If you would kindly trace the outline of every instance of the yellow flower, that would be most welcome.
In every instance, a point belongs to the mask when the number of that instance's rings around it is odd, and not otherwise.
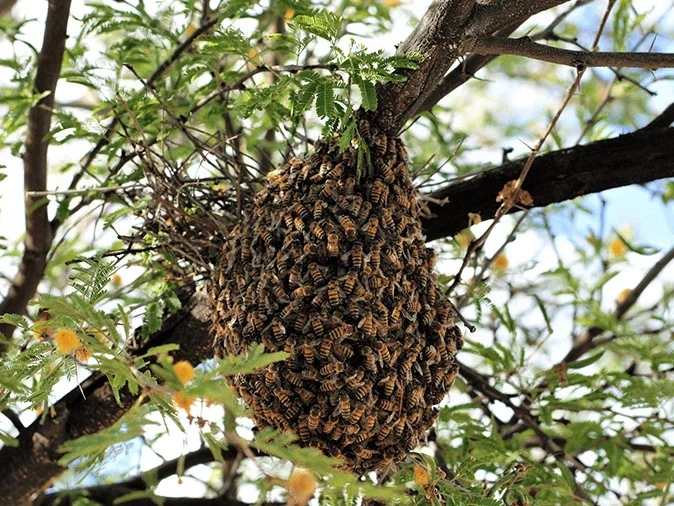
[[[91,352],[86,347],[82,346],[75,350],[75,357],[78,362],[86,362],[91,356]]]
[[[621,257],[625,255],[627,251],[627,246],[621,238],[616,238],[611,240],[608,246],[609,250],[612,255],[617,257]]]
[[[183,384],[187,383],[195,377],[195,372],[193,366],[187,361],[183,360],[178,362],[173,365],[174,372]]]
[[[401,5],[401,0],[383,0],[383,4],[387,6],[388,7],[397,7]]]
[[[188,37],[192,36],[196,31],[197,27],[193,24],[192,23],[187,26],[186,31]]]
[[[54,340],[56,343],[58,350],[63,354],[69,354],[71,353],[81,346],[81,343],[75,332],[69,329],[60,329],[54,336]]]
[[[284,17],[284,19],[287,21],[292,19],[293,18],[295,14],[295,10],[291,8],[290,8],[285,12]]]
[[[190,409],[196,398],[188,394],[183,390],[173,393],[172,398],[174,404],[179,408],[184,409],[189,415]]]
[[[429,481],[428,471],[423,467],[419,465],[415,465],[414,470],[414,480],[417,485],[428,485]]]
[[[504,252],[500,252],[494,259],[493,264],[494,268],[499,271],[503,271],[508,267],[509,263],[508,259]]]
[[[248,56],[250,60],[259,61],[259,56],[258,51],[254,48],[250,48],[248,52]]]
[[[457,242],[462,248],[466,248],[470,244],[471,240],[470,234],[466,232],[461,232],[455,237]]]
[[[116,274],[113,274],[111,278],[111,282],[114,286],[119,287],[122,285],[122,278],[119,274],[115,273]]]
[[[313,496],[316,490],[318,484],[316,479],[312,472],[305,468],[299,467],[295,467],[292,472],[287,482],[286,487],[288,491],[288,506],[305,506]]]
[[[621,304],[624,302],[631,292],[631,289],[626,288],[621,291],[616,298],[616,303]]]

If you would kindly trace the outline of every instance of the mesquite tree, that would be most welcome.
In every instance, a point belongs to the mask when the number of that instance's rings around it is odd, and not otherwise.
[[[0,0],[2,143],[6,175],[3,211],[11,214],[11,180],[22,164],[26,228],[3,231],[3,291],[0,316],[0,498],[13,505],[86,504],[306,504],[314,495],[321,505],[384,501],[420,504],[668,504],[674,493],[674,351],[672,344],[671,230],[665,224],[674,194],[672,155],[674,106],[661,100],[671,94],[673,9],[659,2],[616,0],[455,0],[403,3],[398,0],[143,1],[38,3]],[[615,224],[616,209],[633,205],[633,228]],[[665,216],[660,227],[632,201],[638,197]],[[620,203],[610,189],[641,184]],[[131,463],[151,451],[164,458]]]

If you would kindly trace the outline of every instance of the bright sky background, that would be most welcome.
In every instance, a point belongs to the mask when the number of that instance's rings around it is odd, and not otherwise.
[[[668,248],[674,245],[674,206],[663,207],[661,203],[650,198],[647,192],[639,187],[628,187],[602,193],[608,203],[606,229],[628,230],[636,241],[660,248]],[[531,84],[516,90],[495,81],[489,87],[488,94],[475,98],[470,86],[464,86],[450,96],[447,102],[457,111],[470,108],[466,114],[456,114],[456,127],[472,132],[474,122],[489,111],[498,110],[505,114],[536,118],[544,108],[557,107],[564,95]],[[198,433],[191,426],[186,437],[176,430],[170,435],[163,436],[163,442],[155,446],[161,457],[144,448],[140,453],[141,441],[136,441],[120,449],[121,456],[107,464],[101,474],[125,472],[132,474],[155,467],[164,459],[170,459],[199,446]],[[9,176],[2,184],[0,204],[0,234],[14,240],[23,233],[22,161],[5,151],[0,153],[0,159],[7,167],[4,171]],[[525,274],[533,276],[554,265],[551,248],[532,231],[518,235],[517,241],[506,249],[512,268],[527,264],[534,258],[543,259],[536,269]],[[420,14],[430,2],[409,0],[395,11],[395,22],[389,36],[367,41],[370,49],[382,48],[388,52],[410,32],[409,13]],[[512,146],[520,154],[526,153],[526,144],[532,145],[546,126],[546,119],[542,116],[527,139],[500,138],[497,132],[491,132],[499,141],[500,145],[477,151],[470,155],[484,162],[499,163],[502,147]],[[613,301],[622,288],[634,286],[654,261],[654,257],[640,257],[631,254],[630,265],[607,285],[605,301]],[[40,47],[47,2],[19,0],[14,12],[17,17],[35,18],[36,22],[29,25],[29,37],[36,47]],[[559,247],[563,254],[571,254],[573,247],[572,239],[578,231],[596,227],[596,219],[588,218],[577,221],[573,228],[561,221],[556,224],[560,238]],[[659,93],[649,102],[653,112],[662,110],[674,100],[674,80],[663,80],[651,86]],[[185,478],[182,486],[172,479],[165,481],[157,492],[166,495],[201,495],[204,487]],[[85,155],[89,146],[81,142],[75,147],[79,152],[74,156],[74,146],[50,149],[49,155],[51,168]],[[568,318],[554,323],[555,332],[547,344],[562,353],[568,349],[571,323]],[[674,271],[671,267],[643,294],[642,304],[657,300],[661,292],[662,280],[674,281]],[[498,247],[510,231],[513,221],[510,217],[498,226],[488,244],[487,250]],[[64,103],[79,97],[82,87],[60,83],[57,92],[57,100]],[[662,12],[672,7],[674,2],[635,0],[633,6],[641,10],[652,8]],[[49,189],[61,187],[70,181],[52,170],[49,177]],[[657,50],[674,52],[674,43],[670,40],[659,40]],[[570,18],[581,23],[596,23],[584,8],[583,14]],[[85,0],[73,0],[72,11],[77,18],[83,11]],[[446,260],[440,266],[440,270],[446,272],[456,271],[457,261]],[[0,54],[11,58],[11,48],[6,40],[0,40]],[[5,261],[0,261],[0,269],[7,276],[13,276],[15,270]],[[552,18],[551,13],[536,17],[538,27],[545,26]],[[469,338],[489,343],[491,337],[479,332]],[[212,472],[202,465],[196,472],[205,478]],[[6,82],[10,74],[4,69],[0,69],[0,82]],[[587,198],[588,205],[598,206],[599,197]],[[598,17],[605,7],[605,2],[599,2],[596,7]],[[220,418],[221,412],[212,408],[209,417]],[[71,20],[70,33],[77,32],[78,23]],[[665,21],[668,28],[674,27],[674,15]],[[150,11],[156,0],[146,0],[145,4]],[[95,476],[89,476],[82,484],[92,483]],[[493,293],[493,300],[498,303],[501,296]],[[462,359],[471,364],[471,357],[462,355]],[[485,224],[476,227],[476,234],[480,233]],[[70,389],[72,384],[64,385],[63,391]],[[645,124],[649,118],[644,117],[639,124]],[[569,85],[573,77],[569,71]],[[156,429],[164,431],[160,424]],[[460,398],[455,393],[453,400]]]

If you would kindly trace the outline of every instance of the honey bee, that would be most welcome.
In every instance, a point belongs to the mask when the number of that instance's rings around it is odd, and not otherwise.
[[[355,243],[352,250],[351,255],[351,260],[352,266],[357,270],[355,271],[360,271],[364,264],[364,258],[363,245],[360,243]]]
[[[327,293],[329,302],[331,306],[335,307],[339,305],[341,301],[338,284],[334,281],[330,281],[327,286]]]
[[[270,246],[273,241],[273,237],[269,230],[265,229],[264,228],[261,232],[260,230],[260,236],[264,243],[268,246]]]
[[[369,346],[365,346],[362,348],[362,352],[365,359],[365,367],[368,372],[375,373],[377,372],[376,356],[372,350]]]
[[[395,230],[395,224],[391,210],[386,208],[381,211],[382,225],[386,230]]]
[[[310,364],[314,362],[315,358],[315,352],[312,346],[307,343],[304,343],[302,347],[302,352],[304,356],[306,361]]]
[[[370,395],[373,386],[371,382],[367,381],[362,384],[357,388],[353,390],[354,395],[357,399],[362,400],[366,398]]]
[[[338,361],[332,362],[327,364],[320,369],[319,372],[322,376],[328,376],[333,374],[340,373],[344,371],[344,363]]]
[[[359,448],[355,453],[357,456],[364,460],[368,460],[372,458],[378,453],[374,450],[363,448]]]
[[[304,222],[301,217],[297,216],[298,217],[295,217],[293,221],[294,225],[297,230],[298,231],[303,233],[306,228],[306,226]]]
[[[298,404],[293,404],[291,407],[286,410],[285,414],[285,418],[288,420],[293,420],[299,413],[302,407]]]
[[[378,403],[378,406],[383,410],[389,412],[393,412],[395,411],[397,407],[396,403],[390,400],[384,399],[380,399]],[[390,432],[391,428],[389,425],[388,429]],[[388,432],[385,434],[388,435]]]
[[[284,389],[278,387],[274,389],[276,396],[284,407],[290,407],[292,404],[292,393]]]
[[[276,363],[271,363],[267,368],[265,372],[265,383],[267,387],[271,387],[279,383],[279,378],[278,369]]]
[[[380,341],[376,344],[375,348],[379,356],[381,362],[385,364],[389,363],[391,359],[391,356],[387,345]]]
[[[348,420],[350,424],[357,424],[363,415],[365,410],[365,404],[361,402],[357,402],[354,409],[352,410]]]
[[[394,371],[387,376],[378,383],[383,386],[385,395],[389,397],[392,395],[396,380],[397,380],[397,375]]]
[[[344,165],[341,163],[339,163],[335,165],[325,173],[325,176],[328,177],[335,179],[340,179],[344,172]]]
[[[253,330],[253,331],[258,332],[262,329],[264,323],[263,321],[257,312],[253,312],[248,314],[248,321],[251,326]]]
[[[310,229],[312,233],[316,238],[320,240],[324,240],[326,236],[326,234],[323,228],[316,222],[312,222],[310,226]]]
[[[307,219],[308,218],[310,213],[309,212],[304,205],[303,205],[299,202],[297,202],[292,206],[291,210],[303,219]]]
[[[373,139],[377,154],[379,157],[383,157],[385,155],[387,148],[387,137],[383,134],[379,134]]]
[[[307,415],[300,418],[299,425],[299,434],[300,438],[304,443],[308,443],[311,437],[310,431],[307,419]]]
[[[353,375],[346,378],[346,383],[349,388],[354,389],[359,387],[364,376],[364,371],[360,370],[357,370]]]
[[[281,318],[284,320],[286,319],[294,313],[298,311],[301,305],[301,300],[294,300],[287,304],[280,314]]]
[[[241,246],[241,259],[244,263],[248,263],[251,259],[252,258],[251,251],[251,245],[250,240],[246,238],[247,239],[243,239]]]
[[[357,302],[353,301],[352,301],[349,306],[347,310],[347,315],[352,318],[355,319],[359,318],[360,314],[360,310]]]
[[[285,224],[287,229],[293,229],[294,227],[294,220],[291,214],[286,214],[284,215],[283,216],[283,220]]]
[[[344,230],[345,235],[350,239],[354,239],[357,235],[356,226],[355,222],[349,217],[345,215],[342,215],[337,218],[340,224]]]
[[[395,202],[408,210],[411,206],[411,202],[409,198],[404,192],[404,191],[397,186],[394,186],[394,190],[399,189],[400,191],[395,193],[397,194],[394,197]]]
[[[427,386],[432,384],[432,377],[429,365],[428,365],[427,361],[423,361],[421,365],[424,382]]]
[[[377,217],[371,217],[368,221],[362,228],[365,233],[366,238],[370,241],[374,240],[378,231],[379,221]]]
[[[383,424],[385,425],[381,425],[379,430],[377,433],[377,439],[379,440],[383,440],[389,435],[393,428],[394,427],[390,424]],[[395,409],[395,405],[392,409],[386,409],[386,411],[392,411]],[[381,402],[394,404],[390,402],[392,401],[381,401]]]
[[[274,317],[271,324],[272,328],[272,332],[276,340],[279,341],[283,340],[286,333],[286,330],[279,317]]]
[[[321,409],[319,405],[314,405],[310,410],[308,420],[308,429],[312,431],[316,431],[320,420]]]
[[[322,429],[323,433],[328,434],[330,434],[333,430],[337,424],[339,420],[338,418],[331,417],[323,423]]]
[[[354,218],[357,218],[359,214],[362,203],[363,205],[363,200],[361,196],[357,195],[358,196],[355,196],[351,202],[349,211]]]
[[[418,437],[413,435],[410,435],[408,439],[406,440],[405,445],[405,449],[408,453],[409,452],[413,451],[418,445]]]
[[[371,336],[375,336],[375,327],[374,318],[371,311],[367,311],[363,319],[359,322],[358,327],[360,329],[367,335]],[[371,350],[368,346],[369,351],[371,352]]]
[[[423,386],[419,386],[412,391],[407,397],[406,404],[408,408],[413,407],[423,402],[423,398],[424,388]]]
[[[339,405],[338,407],[341,413],[342,418],[346,420],[350,417],[351,411],[350,399],[346,393],[342,393],[339,397]]]
[[[337,186],[337,183],[333,180],[328,180],[323,187],[323,188],[319,193],[320,198],[325,199],[331,198]]]
[[[374,426],[376,422],[376,415],[374,414],[370,414],[365,417],[366,418],[361,419],[361,424],[363,433],[370,433],[374,427]]]
[[[381,174],[385,183],[390,184],[394,183],[395,177],[395,173],[390,165],[385,165],[381,170]]]
[[[322,340],[321,344],[319,348],[318,353],[319,357],[323,360],[327,359],[332,347],[334,341],[330,339],[329,333],[328,336]]]
[[[293,323],[293,329],[298,333],[302,333],[306,325],[308,319],[305,313],[299,313]]]
[[[341,360],[347,360],[353,357],[354,353],[351,347],[340,343],[334,343],[332,349],[333,353]]]
[[[351,335],[353,332],[353,327],[350,325],[343,325],[330,331],[327,335],[326,339],[332,342],[336,341],[340,341]]]
[[[288,279],[288,283],[291,285],[296,286],[300,286],[302,282],[301,270],[300,270],[299,266],[296,265],[291,268]]]
[[[289,383],[296,387],[300,387],[304,384],[304,380],[302,376],[288,369],[283,369],[282,375]]]
[[[321,200],[317,200],[314,204],[313,211],[313,218],[315,221],[319,221],[323,216],[324,209],[328,206],[326,202]]]
[[[314,393],[309,390],[302,387],[296,387],[295,390],[298,395],[304,404],[311,405],[316,397]]]
[[[400,417],[396,423],[393,429],[393,435],[398,439],[401,437],[405,427],[406,420],[407,418],[405,413],[402,413]]]
[[[381,260],[381,244],[377,242],[372,245],[369,256],[369,260],[371,268],[375,270],[379,269]]]
[[[326,292],[325,290],[318,292],[318,295],[312,299],[311,304],[316,308],[320,308],[326,302],[327,298]]]
[[[363,119],[364,120],[360,120],[358,127],[358,131],[365,141],[369,143],[372,139],[369,122],[368,121]]]
[[[301,374],[303,378],[314,381],[321,381],[322,379],[317,369],[310,365],[306,365],[302,370]]]
[[[362,224],[368,217],[372,208],[372,204],[370,202],[366,201],[367,202],[363,202],[358,213],[358,220],[359,224]]]
[[[343,433],[343,429],[341,425],[337,425],[331,432],[331,439],[336,441],[340,439],[342,437]],[[338,454],[341,455],[341,453]]]
[[[313,331],[319,336],[323,336],[325,332],[324,326],[320,316],[317,312],[312,312],[309,317]]]
[[[328,254],[332,257],[339,256],[339,236],[334,233],[330,233],[327,237],[327,246]]]
[[[308,285],[303,285],[296,289],[291,293],[292,298],[295,299],[301,298],[309,296],[312,292],[312,287]]]

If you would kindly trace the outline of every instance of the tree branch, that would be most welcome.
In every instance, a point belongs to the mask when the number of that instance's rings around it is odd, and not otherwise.
[[[46,94],[29,112],[25,151],[23,155],[24,165],[24,191],[45,191],[47,183],[47,154],[49,143],[45,139],[50,129],[56,85],[60,75],[67,34],[67,29],[71,0],[49,0],[42,48],[38,58],[35,85],[35,94]],[[6,296],[0,305],[0,314],[9,313],[23,314],[38,285],[42,278],[46,265],[46,260],[52,240],[52,235],[48,219],[46,202],[26,194],[25,199],[25,209],[26,231],[24,241],[24,252],[18,271]],[[0,324],[0,333],[10,338],[14,327],[8,324]],[[0,353],[4,352],[4,347],[0,342]]]
[[[586,145],[561,150],[546,154],[535,159],[523,188],[532,195],[535,207],[542,207],[581,196],[631,184],[642,184],[660,179],[674,176],[674,165],[671,158],[671,147],[674,142],[674,128],[654,130],[643,130]],[[434,218],[421,220],[428,241],[454,235],[468,226],[468,213],[479,213],[483,220],[492,218],[499,206],[494,198],[507,182],[517,179],[525,162],[520,160],[469,176],[432,193],[431,197],[437,201],[448,200],[444,206],[430,202],[429,208]]]
[[[519,24],[533,15],[563,3],[569,0],[496,0],[487,5],[478,4],[476,0],[434,0],[428,10],[410,35],[397,49],[397,54],[420,53],[425,57],[418,70],[406,72],[407,81],[400,83],[385,83],[377,87],[378,107],[376,111],[364,117],[390,135],[397,133],[407,120],[415,114],[457,58],[470,51],[478,39],[496,32],[515,23]]]
[[[27,428],[20,431],[18,447],[3,447],[0,451],[0,497],[13,506],[30,506],[34,498],[52,482],[64,469],[56,463],[60,456],[58,449],[66,441],[97,432],[114,424],[135,402],[136,398],[125,389],[120,391],[121,405],[117,404],[107,378],[99,374],[95,374],[80,384],[86,400],[77,387],[53,405],[56,416],[46,418],[42,423],[39,418]],[[174,355],[176,360],[185,359],[197,363],[213,356],[209,330],[210,312],[206,301],[198,296],[194,296],[184,303],[183,309],[165,320],[163,328],[151,337],[135,354],[141,354],[152,346],[167,343],[177,343],[181,347]]]
[[[483,55],[517,55],[543,61],[577,68],[596,67],[625,67],[655,69],[660,68],[674,68],[674,53],[626,52],[588,52],[575,50],[563,49],[537,43],[526,37],[514,39],[505,37],[485,37],[477,40],[472,52]]]

